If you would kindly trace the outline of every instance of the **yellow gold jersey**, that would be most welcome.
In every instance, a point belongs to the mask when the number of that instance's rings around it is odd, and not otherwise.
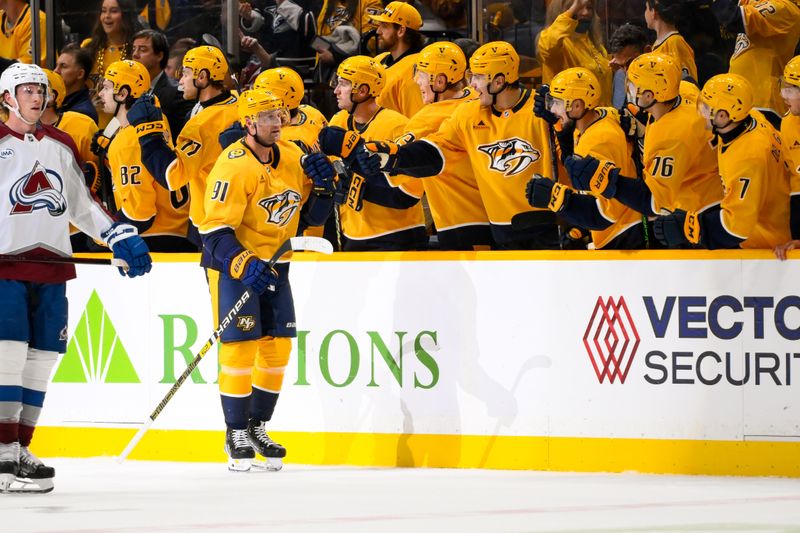
[[[754,107],[771,109],[781,115],[787,110],[780,94],[780,85],[778,81],[786,64],[793,56],[800,34],[800,6],[791,0],[740,0],[739,4],[743,19],[746,33],[738,34],[733,54],[730,60],[730,73],[740,74],[753,85]]]
[[[793,196],[800,194],[800,116],[788,114],[782,119],[781,130],[782,148],[784,161],[789,171],[791,183],[791,192]]]
[[[422,96],[419,87],[414,79],[414,68],[418,54],[410,54],[405,56],[388,66],[391,57],[389,53],[384,53],[374,58],[387,66],[386,75],[386,83],[376,101],[382,107],[396,111],[409,118],[415,115],[423,106]]]
[[[0,10],[0,57],[11,59],[16,59],[23,63],[33,64],[32,37],[30,9],[26,3],[15,24],[10,25],[6,13]],[[41,66],[45,64],[46,56],[46,17],[44,12],[40,10],[39,15]]]
[[[60,115],[54,126],[68,134],[73,140],[78,148],[78,152],[84,162],[90,161],[97,164],[98,158],[95,154],[91,152],[91,144],[93,137],[98,130],[97,124],[90,118],[84,114],[71,111],[66,111]]]
[[[623,176],[636,177],[636,171],[631,155],[631,148],[624,133],[619,124],[619,116],[615,109],[596,109],[600,115],[599,119],[594,122],[581,134],[576,128],[574,151],[576,155],[585,156],[589,155],[596,158],[613,162]],[[634,225],[642,221],[642,214],[616,200],[598,196],[596,200],[601,214],[613,224],[605,229],[591,232],[595,248],[600,249],[607,245],[616,237]]]
[[[608,55],[603,45],[595,45],[587,33],[575,33],[579,21],[565,12],[559,15],[550,26],[542,30],[539,35],[537,56],[542,67],[542,82],[548,84],[556,74],[568,68],[575,67],[583,67],[593,72],[600,82],[602,87],[600,105],[611,105],[612,76]]]
[[[716,154],[709,144],[713,135],[705,127],[704,121],[698,114],[695,105],[679,100],[672,109],[656,121],[651,121],[645,128],[643,159],[645,182],[652,194],[652,211],[659,214],[664,210],[671,212],[679,208],[688,211],[701,211],[722,199],[722,187],[720,186]]]
[[[144,222],[152,220],[152,225],[141,234],[146,236],[169,235],[183,237],[187,236],[189,209],[189,191],[186,185],[176,191],[168,191],[158,184],[141,161],[141,147],[133,126],[126,126],[118,130],[108,149],[108,158],[112,179],[115,202],[118,210],[128,219],[135,222]]]
[[[204,198],[206,187],[206,178],[221,152],[221,147],[218,140],[219,134],[233,122],[238,121],[237,98],[229,95],[203,108],[189,120],[179,134],[175,145],[176,159],[171,163],[166,172],[166,179],[170,190],[179,190],[185,185],[189,185],[190,197],[199,199],[190,203],[190,220],[197,226],[204,218],[204,202],[200,199]]]
[[[510,225],[512,217],[519,213],[533,210],[526,200],[526,186],[534,173],[553,178],[553,161],[549,147],[549,136],[547,123],[533,115],[533,97],[530,90],[524,89],[516,106],[500,112],[491,106],[482,107],[479,100],[472,100],[456,107],[451,117],[443,122],[438,131],[425,138],[441,151],[444,161],[468,159],[490,222],[496,225]]]
[[[721,218],[723,226],[728,233],[745,240],[739,245],[743,248],[771,249],[790,240],[789,223],[789,179],[781,154],[781,140],[777,132],[759,112],[753,112],[754,120],[750,121],[745,131],[727,144],[720,141],[717,146],[720,175],[723,183],[725,194],[721,204],[722,211]]]
[[[241,139],[233,143],[220,153],[207,178],[207,187],[204,193],[204,217],[199,228],[201,234],[208,234],[220,229],[234,228],[236,239],[247,249],[252,251],[261,259],[268,260],[285,240],[296,235],[302,206],[308,198],[311,190],[308,179],[302,170],[300,159],[303,154],[301,149],[291,142],[280,141],[273,146],[271,161],[264,165]]]
[[[488,224],[488,219],[472,169],[470,160],[462,154],[447,150],[445,157],[445,164],[443,172],[437,176],[421,179],[436,228],[441,231],[472,224]],[[420,111],[411,118],[406,127],[406,134],[397,141],[404,144],[425,137],[436,132],[444,120],[450,117],[458,106],[467,101],[474,99],[474,93],[469,89],[464,89],[461,94],[454,98],[425,105]]]
[[[674,59],[681,69],[683,78],[689,77],[696,82],[698,79],[697,69],[693,50],[681,34],[676,31],[669,33],[662,41],[654,43],[652,51],[670,56]]]
[[[347,205],[341,205],[340,210],[342,232],[349,239],[362,240],[386,236],[397,232],[425,226],[421,201],[407,209],[396,209],[382,206],[365,200],[361,211],[356,211]],[[349,130],[357,130],[364,141],[377,140],[391,140],[401,137],[405,132],[408,119],[397,111],[381,108],[368,123],[360,127],[354,122],[352,115],[345,111],[340,111],[332,117],[330,124]],[[388,178],[390,183],[409,195],[420,199],[424,192],[421,180],[401,175]]]
[[[327,125],[327,121],[323,115],[317,109],[307,105],[300,105],[298,109],[297,122],[285,125],[281,130],[281,139],[288,141],[300,141],[311,149],[317,145],[320,130]]]

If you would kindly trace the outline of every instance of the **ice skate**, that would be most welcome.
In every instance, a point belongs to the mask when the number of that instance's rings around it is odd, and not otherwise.
[[[270,471],[278,471],[282,469],[283,465],[282,458],[286,456],[286,450],[283,446],[272,440],[266,432],[265,427],[266,422],[251,419],[248,425],[247,433],[249,437],[251,445],[260,456],[264,457],[265,461],[257,461],[253,462],[253,467],[263,470]]]
[[[236,472],[246,472],[250,470],[255,453],[248,436],[248,430],[227,428],[226,432],[225,451],[228,456],[228,470]]]
[[[0,443],[0,492],[7,493],[16,479],[16,475],[19,467],[19,457],[20,449],[18,441],[7,444]]]
[[[53,483],[53,479],[55,475],[55,468],[44,465],[41,460],[31,453],[28,447],[21,447],[19,455],[19,465],[15,480],[9,489],[9,492],[22,492],[45,493],[52,491],[54,487]]]

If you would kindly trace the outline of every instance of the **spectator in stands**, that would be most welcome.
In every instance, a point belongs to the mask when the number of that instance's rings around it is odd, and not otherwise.
[[[372,21],[379,24],[377,29],[379,49],[384,53],[374,58],[386,67],[386,83],[377,101],[381,107],[394,110],[410,119],[423,105],[421,94],[414,78],[413,71],[417,56],[425,43],[425,38],[419,31],[422,25],[422,19],[419,13],[412,5],[399,1],[395,1],[388,4],[382,13],[371,17]]]
[[[33,63],[30,8],[27,0],[0,0],[0,9],[2,13],[0,20],[0,57],[11,59],[16,59],[24,63]],[[40,34],[40,44],[41,64],[44,65],[46,46],[45,31],[46,26],[45,13],[41,10],[39,14]]]
[[[641,27],[628,23],[619,27],[609,38],[608,49],[610,56],[609,64],[613,72],[612,105],[619,110],[624,106],[626,99],[626,71],[631,62],[641,54],[649,52],[651,48],[647,34]]]
[[[91,37],[80,44],[88,49],[93,60],[93,66],[89,78],[92,91],[98,91],[100,87],[98,82],[103,76],[108,65],[122,59],[132,59],[132,43],[134,34],[141,28],[137,18],[136,4],[134,0],[103,0],[100,12]],[[98,109],[99,125],[102,130],[111,118],[109,114],[102,112],[102,104],[97,100],[94,106]]]
[[[170,127],[173,141],[177,139],[177,134],[181,131],[194,102],[185,100],[179,91],[177,81],[164,72],[167,65],[169,49],[167,38],[163,33],[153,30],[142,30],[135,35],[133,41],[133,59],[143,64],[149,73],[151,82],[150,88],[159,100]]]
[[[646,0],[644,13],[647,27],[656,32],[656,40],[653,46],[653,51],[672,56],[681,68],[683,79],[697,84],[698,75],[694,57],[694,52],[681,34],[677,31],[677,25],[684,12],[682,0]]]
[[[540,33],[538,43],[538,57],[542,67],[542,80],[546,85],[558,72],[573,67],[583,67],[593,72],[600,82],[602,90],[600,102],[601,106],[610,104],[612,79],[607,54],[602,42],[599,18],[595,12],[593,0],[552,0],[547,8],[546,27]]]
[[[84,114],[96,122],[98,118],[97,112],[92,102],[89,90],[87,86],[87,78],[92,69],[92,58],[89,51],[73,43],[65,47],[58,58],[55,70],[63,79],[66,87],[66,95],[61,107],[62,111],[72,111]]]
[[[738,74],[746,78],[753,87],[754,107],[760,109],[775,126],[779,128],[780,118],[785,112],[786,108],[780,94],[779,80],[783,68],[793,56],[795,47],[800,39],[800,6],[793,0],[766,0],[758,2],[750,0],[742,0],[741,4],[736,0],[717,0],[711,4],[711,10],[720,22],[730,33],[737,34],[736,45],[730,61],[730,73]]]

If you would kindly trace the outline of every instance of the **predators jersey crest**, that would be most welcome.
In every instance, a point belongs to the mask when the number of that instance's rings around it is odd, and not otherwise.
[[[270,196],[262,199],[258,202],[259,206],[266,210],[267,214],[267,222],[281,226],[286,226],[290,221],[301,204],[302,197],[300,193],[290,189],[275,195]]]
[[[500,140],[490,144],[479,145],[478,150],[484,153],[488,156],[490,161],[489,168],[492,170],[503,173],[505,177],[510,177],[518,174],[524,171],[532,164],[540,159],[541,153],[528,142],[517,137],[508,139]]]

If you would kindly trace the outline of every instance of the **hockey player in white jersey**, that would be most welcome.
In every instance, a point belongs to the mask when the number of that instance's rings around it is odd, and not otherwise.
[[[133,226],[117,223],[96,203],[85,184],[77,149],[68,135],[53,127],[39,122],[49,96],[47,75],[38,66],[18,63],[7,68],[0,77],[0,99],[10,115],[6,123],[0,125],[0,254],[35,258],[40,261],[71,256],[69,223],[112,249],[114,257],[126,262],[128,267],[119,271],[131,278],[150,271],[151,261],[147,247]],[[67,314],[66,281],[76,276],[73,264],[53,262],[25,262],[0,260],[0,426],[0,492],[49,492],[53,487],[54,469],[45,465],[30,452],[29,448],[44,399],[51,372],[59,354],[67,351]]]

